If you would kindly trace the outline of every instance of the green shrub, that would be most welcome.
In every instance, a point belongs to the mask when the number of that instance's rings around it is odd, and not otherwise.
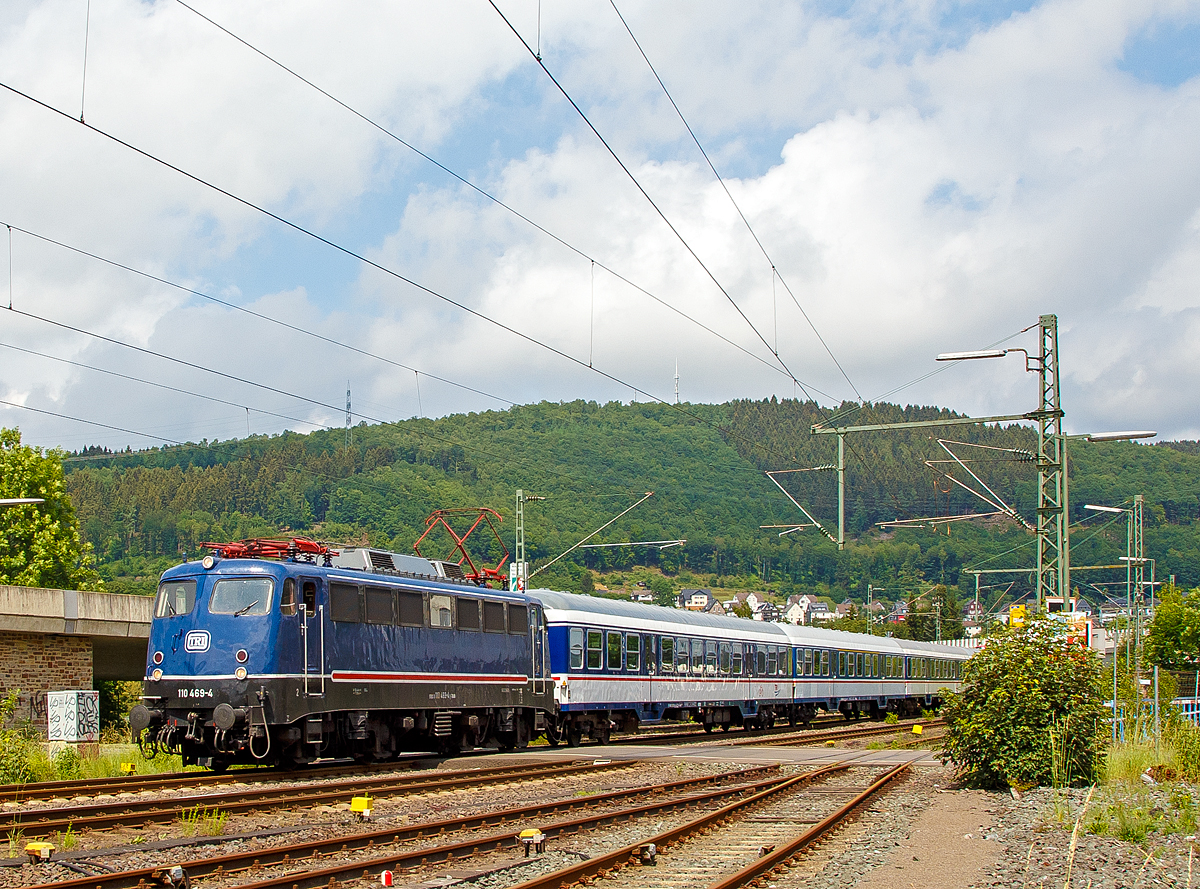
[[[972,786],[991,788],[1009,786],[1026,787],[1050,784],[1057,775],[1061,783],[1092,782],[1097,775],[1102,747],[1100,725],[1104,714],[1099,660],[1088,650],[1067,643],[1061,624],[1048,620],[1031,620],[1026,627],[1006,630],[989,638],[988,644],[963,666],[963,691],[948,695],[943,713],[948,723],[942,758],[955,763],[961,780]]]
[[[82,778],[83,768],[83,761],[78,751],[74,748],[69,746],[61,749],[55,753],[51,759],[56,780],[76,780]]]
[[[15,783],[19,784],[50,779],[54,774],[54,768],[41,743],[39,734],[28,725],[22,725],[0,731],[0,783]],[[0,704],[0,725],[5,724],[11,719],[18,702],[19,690],[14,690]]]
[[[900,720],[898,714],[894,712],[888,712],[883,721],[887,724],[897,724]]]

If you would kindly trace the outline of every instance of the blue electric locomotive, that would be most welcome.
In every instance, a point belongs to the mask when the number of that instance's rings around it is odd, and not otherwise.
[[[525,595],[487,589],[447,576],[457,565],[351,547],[334,553],[295,551],[276,562],[230,546],[201,560],[170,568],[161,577],[150,636],[143,700],[130,714],[131,726],[145,747],[179,752],[185,761],[220,769],[233,762],[302,763],[321,757],[388,758],[403,750],[446,750],[475,745],[524,746],[545,726],[544,717],[553,707],[542,643],[546,631],[540,605]]]
[[[169,569],[160,580],[148,650],[143,700],[130,714],[131,727],[149,754],[161,748],[181,754],[184,761],[220,769],[233,762],[301,763],[324,757],[384,760],[409,749],[449,751],[472,746],[523,747],[541,734],[552,744],[578,745],[585,735],[604,744],[613,728],[632,730],[644,722],[692,718],[706,726],[763,728],[780,719],[807,723],[821,709],[852,717],[936,706],[941,688],[957,686],[966,649],[725,617],[543,590],[520,593],[493,590],[462,579],[459,565],[363,548],[332,550],[304,541],[220,545],[213,555]]]

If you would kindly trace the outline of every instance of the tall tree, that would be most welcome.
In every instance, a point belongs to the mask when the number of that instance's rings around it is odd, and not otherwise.
[[[64,485],[61,450],[44,451],[39,448],[22,445],[19,430],[0,428],[0,499],[41,498],[45,503],[0,507],[0,583],[20,586],[101,590],[102,583],[95,569],[91,546],[82,541],[73,507]]]
[[[1175,587],[1167,586],[1157,607],[1144,644],[1144,652],[1148,663],[1172,670],[1194,670],[1200,667],[1200,590],[1194,590],[1185,595]]]

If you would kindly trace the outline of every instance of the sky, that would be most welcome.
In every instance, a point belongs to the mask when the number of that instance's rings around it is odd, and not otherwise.
[[[706,402],[738,398],[811,397],[827,407],[859,399],[942,405],[977,416],[1022,413],[1037,407],[1037,381],[1017,351],[1000,360],[937,364],[937,353],[991,347],[1036,350],[1038,316],[1057,314],[1065,430],[1077,433],[1144,428],[1168,439],[1200,436],[1200,0],[1048,0],[1042,3],[822,0],[791,4],[485,0],[445,3],[188,0],[7,0],[0,8],[0,419],[40,447],[120,449],[344,426],[347,385],[355,424],[479,411],[544,400],[675,401]]]

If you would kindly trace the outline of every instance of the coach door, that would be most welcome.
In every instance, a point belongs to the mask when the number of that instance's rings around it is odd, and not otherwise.
[[[546,638],[546,629],[543,612],[541,606],[534,603],[530,603],[532,619],[530,623],[531,638],[533,693],[537,695],[544,695],[547,690],[547,679],[549,671],[548,656],[548,646]]]
[[[300,603],[301,617],[300,626],[302,641],[303,683],[305,697],[323,697],[325,689],[324,648],[324,606],[318,603],[318,581],[311,577],[302,577],[298,579],[301,585],[301,598]]]

